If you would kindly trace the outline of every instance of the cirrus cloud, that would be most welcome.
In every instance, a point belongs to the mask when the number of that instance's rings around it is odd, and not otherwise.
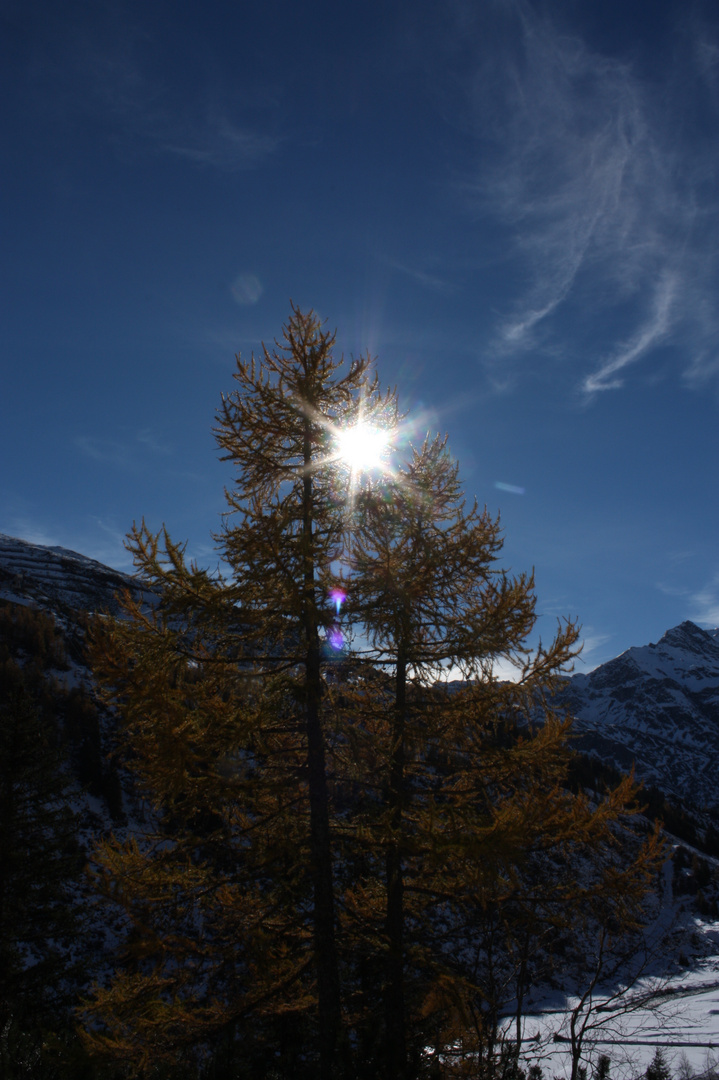
[[[479,149],[476,168],[459,186],[466,205],[479,216],[499,221],[506,241],[501,250],[502,270],[510,284],[497,317],[488,367],[536,363],[538,356],[573,363],[575,382],[585,396],[622,387],[624,368],[650,359],[658,346],[673,348],[689,385],[715,375],[719,324],[713,299],[719,284],[719,202],[714,185],[714,126],[695,122],[698,105],[719,122],[719,48],[705,28],[690,19],[677,29],[675,55],[659,80],[633,59],[598,53],[576,32],[568,32],[524,0],[508,0],[471,17],[461,2],[465,61],[462,73],[468,119]],[[490,50],[483,41],[489,27],[493,36]]]

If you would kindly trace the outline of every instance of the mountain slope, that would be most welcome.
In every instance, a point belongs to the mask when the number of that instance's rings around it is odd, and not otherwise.
[[[587,674],[576,674],[569,679],[559,701],[575,716],[575,731],[579,736],[578,747],[615,762],[624,772],[635,765],[638,778],[658,786],[696,808],[719,805],[719,630],[704,630],[688,621],[666,632],[658,643],[632,648]]]
[[[83,822],[82,830],[87,840],[97,832],[117,825],[131,809],[121,789],[122,781],[113,758],[116,733],[115,719],[101,707],[86,655],[88,614],[118,610],[117,594],[125,590],[138,592],[137,580],[75,552],[58,547],[48,548],[0,534],[0,661],[28,674],[36,683],[35,695],[52,702],[53,721],[69,775],[76,787],[73,806]]]
[[[0,534],[0,599],[22,604],[31,603],[60,615],[73,611],[95,611],[116,608],[115,594],[125,588],[136,589],[135,579],[78,553],[59,547],[46,547]]]

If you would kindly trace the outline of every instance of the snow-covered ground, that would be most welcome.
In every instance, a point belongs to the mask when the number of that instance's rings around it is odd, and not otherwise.
[[[590,1075],[599,1055],[606,1054],[611,1060],[611,1077],[617,1080],[642,1076],[653,1057],[657,1047],[662,1047],[674,1075],[678,1077],[703,1073],[719,1064],[719,923],[695,921],[695,933],[699,945],[714,945],[717,951],[694,962],[692,968],[663,978],[653,976],[640,979],[624,997],[612,1002],[608,993],[597,993],[592,1002],[592,1015],[586,1032],[582,1059]],[[578,1003],[578,997],[557,995],[536,1003],[534,1012],[525,1019],[523,1056],[527,1065],[540,1064],[545,1077],[568,1077],[571,1070],[571,1044],[569,1040],[571,1011]]]

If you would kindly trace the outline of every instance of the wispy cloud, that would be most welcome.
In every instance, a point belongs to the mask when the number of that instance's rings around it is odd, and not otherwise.
[[[274,153],[284,140],[274,129],[272,95],[256,88],[242,98],[216,74],[172,71],[168,79],[158,75],[156,39],[130,19],[99,9],[95,20],[76,31],[64,24],[54,26],[55,34],[49,35],[42,68],[55,80],[64,113],[83,112],[101,120],[110,139],[124,156],[139,146],[202,166],[233,172],[255,167]]]
[[[137,442],[146,447],[151,451],[156,454],[167,456],[173,453],[173,447],[168,443],[164,441],[150,428],[146,428],[137,432],[135,437]]]
[[[0,533],[13,537],[23,539],[30,543],[42,546],[56,546],[59,542],[56,534],[47,530],[45,526],[26,516],[12,516],[2,520],[0,527]]]
[[[639,359],[651,348],[665,338],[671,326],[673,301],[676,293],[676,284],[674,276],[666,272],[657,286],[651,312],[647,321],[628,342],[622,345],[615,356],[606,362],[594,373],[585,378],[582,389],[588,394],[621,387],[623,381],[616,376],[623,368]]]
[[[613,638],[611,634],[596,632],[590,626],[582,634],[581,642],[582,646],[581,653],[575,662],[576,670],[586,673],[592,670],[600,664],[611,658],[613,654],[607,652],[604,647]]]
[[[697,68],[705,84],[713,95],[719,95],[719,44],[704,36],[701,27],[697,27],[695,35],[695,55]]]
[[[160,150],[195,163],[233,171],[253,167],[274,153],[282,140],[276,136],[233,123],[228,116],[210,111],[205,115],[193,118],[156,118],[154,129],[144,133],[154,140]]]
[[[690,618],[695,622],[704,626],[713,628],[719,626],[719,570],[706,585],[691,596],[691,610]]]
[[[388,258],[384,260],[388,266],[410,278],[423,287],[438,293],[448,295],[454,292],[456,288],[451,282],[433,273],[428,272],[420,267],[412,266],[394,259]]]
[[[251,306],[257,303],[261,297],[264,290],[263,284],[255,273],[243,273],[238,275],[232,284],[230,290],[236,302],[241,306]]]
[[[95,461],[115,466],[121,469],[137,469],[146,466],[148,455],[158,456],[169,456],[172,452],[172,448],[161,440],[149,429],[143,429],[136,434],[114,439],[84,435],[76,436],[74,440],[75,445],[82,454]]]
[[[664,595],[681,600],[682,618],[687,618],[700,625],[713,628],[719,626],[719,569],[699,588],[671,582],[659,581],[655,585]]]
[[[464,72],[465,90],[480,152],[474,173],[460,187],[470,208],[503,223],[507,240],[503,253],[505,271],[515,279],[514,298],[500,315],[491,353],[497,364],[540,353],[571,360],[579,370],[575,375],[585,395],[622,386],[621,370],[650,355],[656,346],[682,342],[682,362],[690,382],[715,374],[719,322],[712,299],[719,284],[719,204],[713,182],[713,139],[699,128],[684,136],[700,97],[706,110],[706,87],[719,87],[719,46],[695,27],[677,34],[674,64],[661,88],[640,73],[635,63],[593,52],[576,32],[568,33],[524,0],[507,0],[483,10],[474,27],[478,44]],[[464,38],[471,38],[466,6],[461,4]],[[489,27],[493,36],[490,49],[479,33]]]

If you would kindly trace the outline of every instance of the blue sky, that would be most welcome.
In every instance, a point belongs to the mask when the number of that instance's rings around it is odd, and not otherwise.
[[[121,540],[135,518],[167,527],[207,564],[228,468],[219,463],[210,431],[221,391],[230,389],[233,357],[277,336],[293,301],[326,317],[346,354],[372,352],[383,384],[397,384],[404,407],[448,435],[470,494],[502,517],[507,567],[536,571],[540,630],[551,635],[556,615],[576,616],[585,628],[584,670],[689,618],[707,627],[719,624],[719,12],[714,2],[579,0],[410,0],[357,3],[228,2],[4,2],[0,26],[2,349],[0,531],[42,543],[60,544],[128,569]]]

